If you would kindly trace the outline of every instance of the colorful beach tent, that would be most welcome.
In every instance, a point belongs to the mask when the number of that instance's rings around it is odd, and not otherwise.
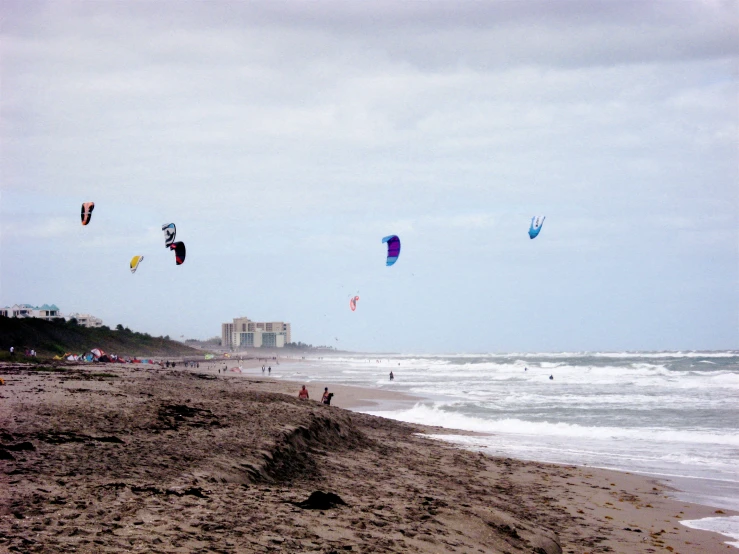
[[[81,211],[81,221],[83,226],[87,225],[91,219],[91,215],[95,205],[94,202],[87,202],[82,204]]]
[[[530,239],[533,239],[537,237],[540,231],[544,221],[545,217],[536,216],[532,218],[529,233]]]
[[[387,243],[387,253],[386,266],[392,266],[397,260],[399,256],[400,252],[401,245],[399,237],[395,235],[391,235],[383,238],[382,241],[383,243]]]

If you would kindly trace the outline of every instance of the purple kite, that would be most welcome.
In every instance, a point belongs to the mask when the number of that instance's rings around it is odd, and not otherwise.
[[[382,241],[383,243],[387,243],[388,247],[386,265],[391,266],[396,262],[399,256],[400,252],[401,245],[399,237],[395,235],[391,235],[383,238]]]

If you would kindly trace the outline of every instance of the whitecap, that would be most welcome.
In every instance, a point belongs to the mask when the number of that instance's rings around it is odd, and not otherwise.
[[[728,517],[711,517],[698,520],[691,520],[681,521],[682,524],[690,528],[709,531],[716,532],[729,537],[734,540],[725,543],[739,548],[739,516],[732,516]]]

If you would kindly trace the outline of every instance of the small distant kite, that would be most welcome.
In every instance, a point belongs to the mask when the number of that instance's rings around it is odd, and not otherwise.
[[[132,274],[135,273],[139,265],[143,260],[145,256],[140,256],[136,255],[138,256],[133,256],[133,257],[130,262],[130,269]]]
[[[355,311],[357,307],[357,302],[358,302],[360,298],[359,296],[355,296],[350,299],[350,307],[352,311]]]
[[[162,225],[162,231],[164,232],[165,242],[165,248],[169,248],[174,243],[176,235],[176,228],[174,223],[171,223]]]
[[[387,254],[386,266],[392,266],[397,260],[399,256],[400,252],[401,245],[399,237],[395,235],[391,235],[383,238],[382,242],[387,244],[388,247]]]
[[[184,242],[174,242],[169,248],[175,251],[176,265],[181,265],[184,263],[186,255],[186,250]]]
[[[532,217],[531,224],[529,231],[529,235],[532,240],[537,237],[544,223],[545,217],[536,216]]]
[[[85,226],[90,222],[93,209],[94,209],[94,202],[87,202],[82,204],[81,211],[81,221],[83,226]]]

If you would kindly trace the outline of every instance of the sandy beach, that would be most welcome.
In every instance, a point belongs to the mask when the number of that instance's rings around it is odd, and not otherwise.
[[[203,364],[191,370],[108,364],[43,371],[8,365],[1,367],[0,464],[4,483],[0,490],[0,552],[457,552],[558,554],[672,552],[681,554],[731,552],[722,535],[683,527],[679,521],[714,516],[717,509],[672,500],[663,485],[642,476],[596,469],[518,461],[461,450],[422,436],[440,429],[405,424],[348,410],[381,402],[409,402],[412,398],[389,392],[331,386],[335,396],[331,407],[318,404],[323,386],[309,385],[310,401],[297,400],[299,384],[219,371],[224,363]],[[229,362],[226,366],[260,367],[262,362]]]

